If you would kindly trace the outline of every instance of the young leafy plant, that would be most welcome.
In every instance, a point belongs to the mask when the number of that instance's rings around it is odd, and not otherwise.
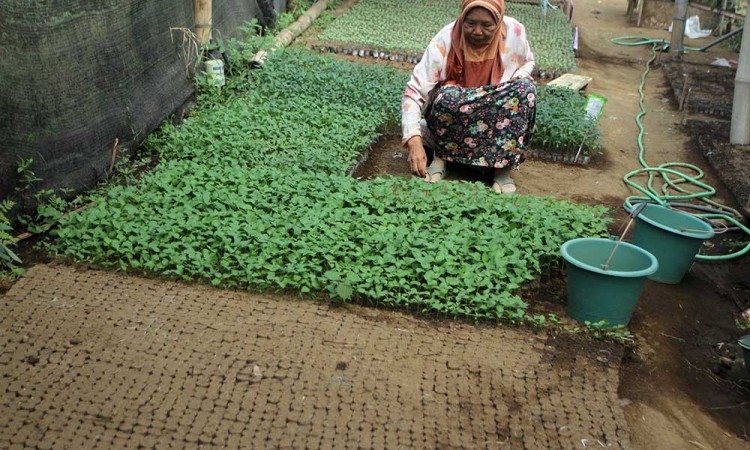
[[[303,294],[461,316],[525,321],[527,305],[519,294],[523,285],[538,278],[546,265],[559,261],[559,246],[572,237],[600,235],[606,232],[605,210],[531,196],[502,197],[477,184],[461,183],[426,184],[420,179],[385,178],[360,182],[344,174],[358,155],[377,138],[379,129],[398,120],[400,99],[408,75],[383,67],[354,64],[307,52],[275,51],[261,70],[249,71],[240,63],[222,90],[201,89],[197,109],[178,127],[166,123],[146,140],[148,149],[161,155],[161,163],[136,184],[115,186],[103,193],[92,207],[63,219],[51,248],[64,256],[114,267],[231,287],[259,289],[293,289]]]
[[[582,144],[582,155],[589,155],[591,151],[600,148],[601,133],[596,119],[586,115],[586,98],[577,92],[569,88],[551,85],[546,85],[537,90],[537,105],[536,130],[532,142],[532,146],[555,151],[565,154],[576,154]]]
[[[23,263],[20,259],[11,249],[14,244],[15,238],[9,233],[13,231],[8,215],[14,203],[8,200],[0,201],[0,277],[7,278],[13,278],[22,274],[23,269],[18,266]]]
[[[327,26],[320,39],[328,43],[330,47],[376,50],[416,57],[420,57],[435,34],[458,17],[460,4],[454,0],[432,0],[426,3],[410,0],[360,0],[351,10]],[[549,10],[544,15],[538,5],[528,5],[506,2],[506,15],[517,19],[525,26],[532,50],[535,56],[537,72],[556,73],[560,74],[574,70],[576,66],[574,57],[572,28],[562,10]]]
[[[16,172],[17,172],[18,184],[15,189],[15,192],[18,193],[27,190],[33,186],[36,182],[41,181],[31,169],[34,161],[33,158],[23,158],[18,161]]]

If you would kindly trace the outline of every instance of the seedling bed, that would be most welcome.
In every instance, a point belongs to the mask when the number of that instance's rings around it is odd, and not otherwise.
[[[421,60],[421,55],[412,54],[394,53],[378,50],[360,48],[344,47],[340,47],[329,45],[320,45],[318,48],[320,52],[327,53],[342,54],[361,57],[367,57],[397,62],[404,62],[416,64]]]
[[[529,148],[526,153],[527,159],[554,162],[575,165],[588,165],[591,160],[591,155],[580,155],[576,161],[575,156],[577,149],[569,152],[547,151],[548,150]]]
[[[402,62],[416,64],[421,60],[421,55],[396,53],[392,53],[379,50],[375,50],[362,48],[350,48],[338,47],[327,45],[318,45],[317,47],[320,52],[347,55],[358,57],[380,59],[393,62]],[[535,68],[532,72],[532,76],[539,79],[551,80],[557,78],[567,72],[561,71],[546,71]]]
[[[565,87],[548,85],[537,88],[537,104],[536,131],[531,142],[531,147],[527,152],[528,158],[571,164],[577,164],[585,165],[590,163],[592,151],[599,149],[601,145],[598,119],[588,116],[586,110],[587,99],[578,92]],[[579,159],[574,163],[577,153]]]
[[[361,57],[372,57],[392,61],[417,63],[430,40],[440,29],[454,20],[458,13],[458,4],[453,0],[436,0],[429,2],[416,2],[405,0],[362,0],[331,23],[312,46],[322,52],[339,53]],[[537,65],[534,76],[544,79],[553,79],[564,73],[574,71],[576,66],[573,49],[573,31],[563,11],[548,9],[544,15],[538,5],[508,4],[506,14],[517,19],[525,25]]]
[[[558,249],[563,242],[574,237],[606,234],[606,209],[533,196],[503,197],[479,185],[458,182],[429,185],[420,180],[388,177],[359,182],[347,174],[385,127],[398,121],[400,101],[407,74],[378,65],[354,64],[303,50],[274,52],[261,70],[250,71],[240,55],[233,58],[232,75],[222,89],[200,83],[196,110],[178,128],[167,123],[147,140],[147,147],[161,156],[161,163],[136,185],[114,187],[98,196],[95,206],[63,219],[51,248],[62,256],[126,270],[201,281],[223,287],[295,291],[305,295],[456,316],[523,322],[530,320],[521,290],[559,262]],[[503,222],[502,230],[489,225]]]
[[[731,119],[732,107],[732,99],[736,69],[703,64],[674,61],[667,61],[662,65],[662,69],[670,84],[677,105],[684,104],[684,108],[693,113],[700,113],[724,119]]]

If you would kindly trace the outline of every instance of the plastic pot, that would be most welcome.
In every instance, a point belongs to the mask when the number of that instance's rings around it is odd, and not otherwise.
[[[568,293],[567,306],[568,314],[579,322],[599,323],[605,321],[604,328],[614,327],[627,325],[644,286],[645,280],[658,269],[659,264],[654,256],[642,248],[625,242],[621,242],[608,265],[603,267],[618,242],[609,239],[591,238],[581,238],[565,242],[561,248],[562,257],[567,261]]]
[[[738,342],[739,346],[743,349],[744,359],[745,366],[748,371],[750,371],[750,335],[747,335],[740,338]]]
[[[690,214],[654,204],[647,204],[636,218],[636,225],[632,242],[655,256],[660,264],[658,270],[648,278],[658,282],[670,284],[676,284],[680,282],[691,266],[704,240],[712,238],[714,234],[712,226],[704,221]]]

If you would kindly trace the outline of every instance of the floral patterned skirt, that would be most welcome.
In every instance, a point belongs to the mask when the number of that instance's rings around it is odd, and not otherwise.
[[[517,168],[525,159],[525,150],[529,144],[534,130],[536,111],[536,88],[531,80],[522,79],[482,87],[468,88],[453,85],[440,87],[425,115],[427,125],[435,141],[435,155],[445,160],[469,165],[499,168],[510,166]]]

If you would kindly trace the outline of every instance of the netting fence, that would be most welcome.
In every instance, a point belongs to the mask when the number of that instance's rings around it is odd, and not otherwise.
[[[126,155],[166,117],[173,113],[191,97],[194,88],[188,76],[190,61],[184,55],[183,36],[175,28],[194,29],[193,0],[50,0],[42,2],[23,0],[0,0],[0,199],[15,196],[27,201],[35,190],[66,187],[73,193],[82,191],[106,175],[113,163],[113,154]],[[213,36],[232,37],[243,24],[255,17],[261,25],[273,21],[274,11],[283,11],[287,0],[213,0]],[[39,179],[29,191],[16,196],[24,174],[18,174],[19,163],[33,159],[28,169]]]

